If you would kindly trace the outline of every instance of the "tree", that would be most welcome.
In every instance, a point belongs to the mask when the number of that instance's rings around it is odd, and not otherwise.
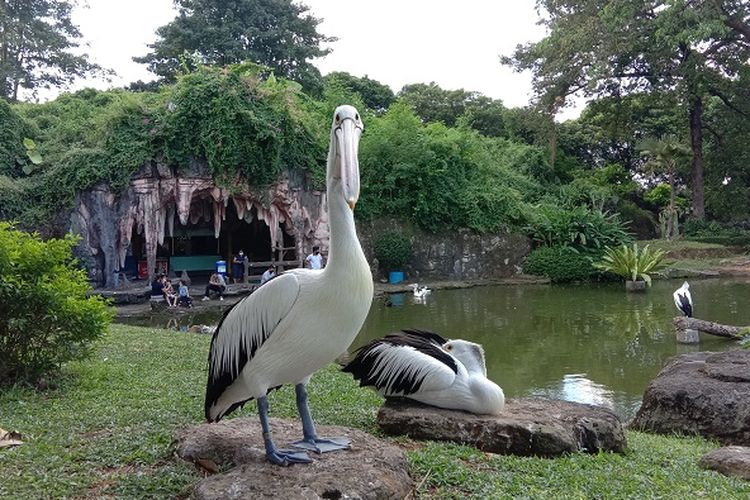
[[[78,40],[82,35],[70,19],[73,2],[61,0],[0,0],[0,96],[12,102],[17,101],[21,87],[34,93],[40,88],[58,87],[69,83],[77,77],[96,72],[102,68],[89,62],[87,54],[75,55],[69,51],[79,47]]]
[[[143,57],[135,57],[134,61],[148,64],[149,70],[169,81],[173,81],[183,66],[193,70],[196,63],[223,66],[248,60],[271,68],[276,74],[299,82],[307,89],[319,90],[320,84],[320,73],[308,60],[328,54],[331,50],[319,48],[322,43],[336,40],[316,32],[320,20],[309,14],[307,6],[288,0],[174,0],[178,7],[178,15],[172,22],[157,29],[158,40],[150,46],[152,52]]]
[[[673,136],[667,136],[659,139],[650,138],[641,142],[638,147],[642,155],[648,157],[647,167],[658,174],[666,174],[669,183],[670,191],[669,203],[664,215],[665,222],[664,239],[671,240],[678,235],[678,215],[675,202],[676,190],[676,178],[677,162],[680,157],[684,157],[690,155],[690,150]]]
[[[444,90],[432,81],[430,84],[421,83],[405,85],[399,93],[398,97],[412,107],[423,122],[441,122],[450,127],[454,126],[460,116],[464,114],[469,103],[477,98],[480,94],[463,90]]]
[[[361,78],[356,77],[346,72],[332,72],[324,77],[326,86],[338,85],[349,91],[359,94],[363,102],[367,107],[380,114],[386,111],[395,100],[394,94],[390,87],[365,76]]]
[[[503,57],[502,61],[520,71],[530,69],[534,74],[534,84],[540,106],[553,113],[563,105],[568,96],[580,92],[590,96],[618,96],[634,92],[661,90],[676,95],[687,108],[692,152],[692,189],[693,217],[704,218],[703,108],[705,99],[711,95],[719,96],[726,107],[735,107],[732,88],[737,76],[746,70],[746,62],[750,56],[750,27],[745,0],[669,0],[655,1],[637,0],[538,0],[537,6],[547,14],[543,21],[550,33],[541,41],[517,47],[512,57]]]

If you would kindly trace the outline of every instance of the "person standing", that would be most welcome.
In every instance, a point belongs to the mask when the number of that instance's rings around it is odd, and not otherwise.
[[[236,256],[233,257],[232,266],[232,276],[235,284],[239,282],[244,282],[245,265],[247,258],[244,253],[244,252],[241,248]]]
[[[310,269],[316,269],[318,270],[323,268],[323,257],[321,254],[318,246],[314,246],[312,254],[308,255],[305,260],[307,264]]]

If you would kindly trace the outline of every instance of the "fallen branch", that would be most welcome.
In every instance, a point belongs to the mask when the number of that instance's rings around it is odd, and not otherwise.
[[[695,318],[681,317],[675,317],[673,321],[676,330],[679,332],[687,330],[695,330],[714,335],[734,339],[740,339],[744,338],[744,333],[750,331],[750,327],[743,327],[720,324]]]

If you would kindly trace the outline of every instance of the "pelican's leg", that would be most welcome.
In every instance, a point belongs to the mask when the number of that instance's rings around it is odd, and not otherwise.
[[[268,416],[268,404],[267,397],[264,396],[257,399],[257,405],[261,423],[266,454],[267,459],[272,463],[283,466],[287,466],[293,463],[308,463],[313,462],[305,452],[296,452],[289,450],[280,450],[276,448],[272,440]]]
[[[309,409],[307,393],[305,384],[300,383],[295,386],[297,408],[301,418],[303,426],[303,440],[293,443],[292,446],[320,453],[346,449],[349,449],[351,441],[347,438],[343,437],[333,438],[318,438],[315,428]]]

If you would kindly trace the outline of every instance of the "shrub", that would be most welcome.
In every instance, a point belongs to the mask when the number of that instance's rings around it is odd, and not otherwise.
[[[651,279],[649,273],[654,273],[666,267],[667,263],[664,259],[665,253],[662,249],[651,250],[648,245],[640,249],[637,243],[633,243],[633,246],[625,245],[615,248],[606,248],[605,253],[601,261],[594,264],[597,269],[624,277],[625,279],[635,281],[639,278],[646,282],[650,287]]]
[[[568,282],[588,279],[594,272],[590,258],[589,258],[570,246],[552,246],[548,247],[540,247],[531,252],[523,267],[524,273],[547,276],[553,282]]]
[[[707,243],[713,243],[734,246],[750,246],[750,231],[745,230],[730,226],[724,225],[715,221],[709,221],[694,219],[690,219],[684,223],[684,234],[686,239]]]
[[[532,239],[546,246],[570,246],[584,252],[599,253],[607,246],[614,246],[632,241],[632,237],[617,214],[610,214],[583,206],[579,206],[571,208],[549,204],[539,204],[530,215],[530,222],[526,229]]]
[[[373,247],[374,255],[378,260],[381,268],[388,270],[396,270],[401,269],[408,263],[412,256],[412,246],[409,238],[401,233],[395,232],[387,232],[377,237],[374,242]]]
[[[84,358],[88,354],[90,343],[102,335],[111,320],[111,313],[100,297],[86,297],[90,288],[84,271],[75,267],[72,250],[78,239],[72,236],[44,241],[37,235],[15,230],[8,222],[0,222],[0,384],[31,381],[57,368],[65,361]]]

